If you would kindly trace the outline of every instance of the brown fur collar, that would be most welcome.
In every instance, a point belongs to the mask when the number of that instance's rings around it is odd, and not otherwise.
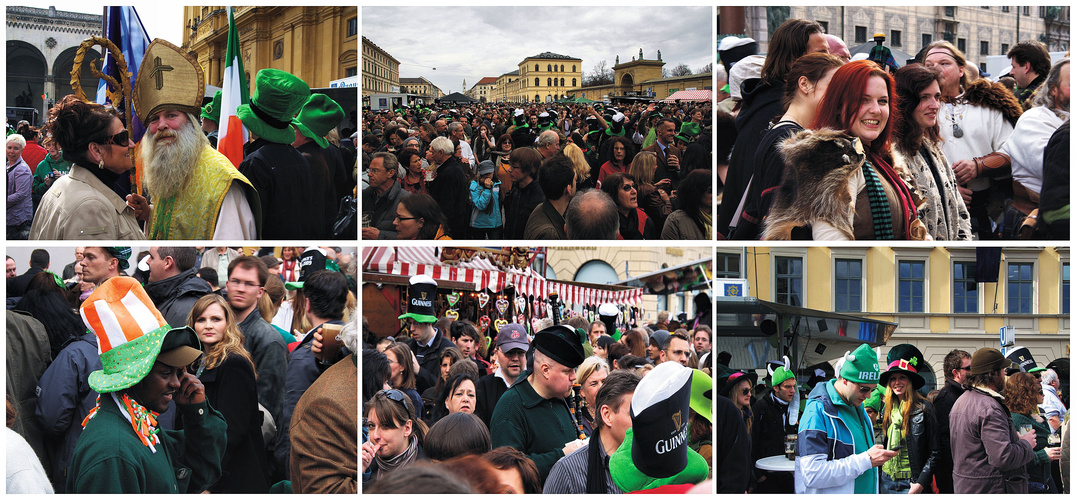
[[[1009,90],[999,83],[995,83],[985,79],[979,79],[969,85],[962,96],[970,103],[999,110],[1010,124],[1015,127],[1017,121],[1022,113],[1023,109],[1018,100]]]

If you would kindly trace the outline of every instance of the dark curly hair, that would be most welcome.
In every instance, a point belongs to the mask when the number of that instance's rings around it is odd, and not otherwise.
[[[1006,399],[1005,401],[1011,412],[1029,415],[1037,411],[1037,395],[1041,394],[1042,388],[1032,375],[1024,372],[1018,372],[1007,378],[1003,392]]]
[[[92,164],[87,154],[89,143],[101,144],[109,139],[112,120],[120,117],[119,113],[113,108],[93,103],[84,102],[73,95],[67,95],[48,112],[49,119],[47,126],[52,138],[62,149],[64,160],[79,164]]]

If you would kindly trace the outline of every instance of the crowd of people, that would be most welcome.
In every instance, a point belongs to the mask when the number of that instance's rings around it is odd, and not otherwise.
[[[1007,357],[994,348],[981,348],[972,354],[955,348],[943,359],[944,382],[934,391],[926,388],[929,368],[921,351],[910,343],[891,347],[882,365],[874,349],[864,344],[840,358],[828,379],[823,368],[807,373],[788,368],[788,359],[770,371],[769,381],[761,386],[756,371],[730,369],[731,354],[724,352],[717,355],[718,404],[718,493],[799,493],[818,494],[879,493],[902,494],[936,493],[961,494],[1030,493],[1069,494],[1069,425],[1068,398],[1056,369],[1038,366],[1025,347],[1012,350]],[[759,460],[771,457],[790,458],[794,455],[793,473],[759,467]],[[1047,365],[1062,367],[1067,378],[1067,358]],[[811,377],[802,388],[796,375]]]
[[[283,248],[278,258],[271,247],[249,256],[231,248],[153,247],[133,259],[131,247],[77,247],[75,258],[60,274],[50,270],[50,254],[44,249],[32,250],[28,271],[19,275],[14,259],[7,258],[8,454],[7,493],[356,493],[358,489],[358,343],[355,256],[332,247]]]
[[[757,55],[758,43],[749,38],[726,37],[719,48],[721,63],[718,82],[727,81],[728,97],[717,104],[716,119],[720,132],[717,157],[720,197],[717,230],[719,239],[918,240],[1068,239],[1070,59],[1052,61],[1045,45],[1037,40],[1020,41],[1007,51],[1012,70],[997,83],[981,77],[975,65],[953,44],[942,39],[926,45],[911,63],[897,69],[891,64],[851,56],[845,43],[813,21],[789,19],[772,33],[766,55]]]
[[[618,106],[571,104],[523,105],[480,103],[451,108],[447,105],[419,106],[365,113],[362,122],[363,173],[370,187],[363,188],[363,239],[712,239],[712,102],[653,103]]]
[[[573,316],[560,325],[547,318],[531,332],[517,322],[481,327],[467,319],[439,317],[433,305],[438,283],[422,275],[411,277],[401,337],[379,337],[367,332],[364,336],[362,376],[363,426],[362,463],[363,493],[603,493],[712,491],[712,403],[710,302],[703,295],[707,313],[678,321],[661,312],[656,323],[632,328],[618,324],[619,307],[609,303],[600,307],[596,322]]]
[[[143,58],[171,61],[168,73],[142,71],[135,83],[134,114],[147,129],[138,143],[118,108],[83,101],[69,94],[49,109],[46,122],[39,129],[24,121],[7,130],[7,240],[176,239],[198,240],[357,239],[357,155],[352,131],[337,129],[346,119],[344,108],[324,94],[312,93],[306,83],[292,74],[274,68],[257,71],[251,101],[235,109],[251,139],[230,157],[216,149],[221,117],[221,91],[204,106],[204,79],[199,64],[172,44],[155,39]]]

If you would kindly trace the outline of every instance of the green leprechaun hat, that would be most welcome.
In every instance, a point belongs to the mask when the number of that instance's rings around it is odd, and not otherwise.
[[[238,105],[237,114],[242,122],[253,134],[274,143],[291,144],[296,139],[291,127],[297,114],[310,95],[309,86],[296,76],[281,70],[269,68],[257,72],[255,91],[248,104]]]
[[[215,123],[219,123],[220,119],[220,112],[222,96],[222,91],[218,90],[214,95],[211,102],[202,107],[200,117],[211,120]]]
[[[294,125],[303,135],[313,140],[322,148],[328,148],[328,142],[324,137],[344,119],[345,115],[344,111],[340,105],[324,94],[312,94],[303,106],[296,119]]]
[[[89,386],[99,393],[111,393],[134,386],[148,374],[157,360],[176,367],[189,365],[203,353],[194,347],[199,345],[195,332],[188,327],[172,328],[155,307],[140,283],[132,277],[114,277],[104,282],[85,300],[80,308],[81,317],[88,328],[94,332],[98,340],[99,353],[103,369],[92,372],[88,378]]]

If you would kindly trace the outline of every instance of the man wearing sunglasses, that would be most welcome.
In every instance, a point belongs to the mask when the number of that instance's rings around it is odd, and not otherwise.
[[[814,494],[878,493],[878,467],[898,453],[874,444],[872,424],[862,405],[879,381],[880,371],[877,355],[868,344],[861,344],[854,352],[845,354],[838,378],[817,385],[811,393],[800,420],[797,445],[797,462],[795,468],[795,492]]]
[[[937,487],[940,493],[953,493],[953,458],[951,452],[949,431],[950,425],[950,416],[954,403],[964,392],[963,382],[970,372],[971,362],[971,354],[964,350],[954,349],[944,359],[944,368],[945,382],[944,386],[934,400],[935,413],[938,426],[938,452],[934,467],[934,473]]]

